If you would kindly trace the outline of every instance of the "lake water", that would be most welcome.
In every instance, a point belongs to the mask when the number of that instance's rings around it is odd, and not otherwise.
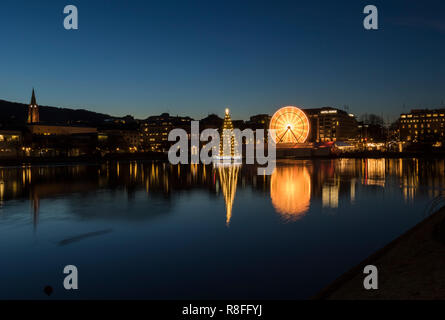
[[[85,299],[92,298],[203,299],[304,299],[310,297],[343,273],[423,219],[432,200],[445,191],[445,160],[390,159],[280,160],[272,176],[258,176],[255,166],[219,167],[192,165],[172,165],[161,162],[113,162],[97,165],[0,167],[0,298]],[[66,291],[63,287],[63,267],[75,264],[79,273],[79,290]],[[47,284],[54,288],[54,294],[48,298],[42,290]]]

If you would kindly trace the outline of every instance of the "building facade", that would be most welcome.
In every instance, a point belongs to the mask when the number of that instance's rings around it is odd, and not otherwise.
[[[358,135],[358,123],[353,114],[350,114],[342,110],[330,107],[322,107],[324,108],[307,109],[303,109],[310,121],[310,132],[308,141],[313,142],[345,141],[349,141],[356,140]]]
[[[101,151],[106,152],[135,152],[139,151],[141,145],[140,140],[140,136],[139,131],[128,129],[116,128],[114,129],[103,129],[98,132],[97,137],[97,141],[98,147]]]
[[[6,157],[17,156],[21,147],[22,141],[22,135],[21,131],[11,130],[0,130],[0,157]]]
[[[39,108],[37,104],[34,90],[33,88],[31,102],[28,108],[27,130],[24,131],[24,138],[22,141],[24,154],[28,156],[77,156],[94,153],[97,139],[97,128],[93,127],[79,126],[74,126],[66,124],[40,122]]]
[[[139,134],[140,143],[143,150],[148,151],[160,151],[164,152],[168,150],[171,144],[168,140],[168,135],[171,130],[175,128],[181,128],[190,133],[190,129],[192,118],[188,117],[171,116],[167,113],[164,113],[158,116],[151,116],[141,122]]]
[[[72,126],[52,124],[45,124],[39,123],[41,124],[32,124],[27,126],[32,135],[63,135],[86,134],[93,134],[97,133],[97,128],[91,127],[76,126]]]
[[[263,129],[265,130],[269,128],[270,120],[271,120],[271,116],[267,114],[260,114],[252,116],[248,119],[250,120],[246,121],[246,127],[251,129],[254,130],[259,129]]]
[[[377,124],[372,124],[364,123],[363,121],[358,123],[358,134],[359,132],[358,138],[360,142],[383,142],[388,140],[388,138],[389,134],[387,129],[381,125]]]
[[[444,144],[445,138],[445,109],[437,109],[433,110],[423,109],[421,110],[413,110],[409,113],[401,114],[399,121],[400,140],[407,142],[419,142]]]

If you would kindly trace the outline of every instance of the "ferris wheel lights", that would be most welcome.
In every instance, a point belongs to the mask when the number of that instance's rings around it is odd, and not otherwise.
[[[274,133],[273,138],[276,143],[303,143],[307,140],[309,133],[310,127],[309,120],[304,112],[300,109],[296,107],[292,106],[286,106],[276,111],[274,115],[272,116],[269,129]]]

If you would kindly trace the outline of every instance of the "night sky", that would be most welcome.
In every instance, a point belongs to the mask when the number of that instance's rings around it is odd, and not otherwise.
[[[234,119],[246,119],[253,114],[274,112],[280,105],[295,105],[307,108],[327,106],[342,107],[347,104],[353,114],[376,113],[392,120],[400,113],[415,108],[439,107],[445,99],[445,1],[358,1],[210,1],[117,1],[105,0],[71,1],[42,1],[2,0],[0,4],[0,99],[28,103],[34,86],[39,105],[46,105],[82,108],[118,116],[129,114],[142,118],[163,112],[201,118],[210,113],[223,115],[225,107],[230,106]],[[366,4],[375,4],[379,10],[379,30],[369,32],[363,28],[363,9]],[[68,31],[63,28],[63,7],[69,4],[75,4],[79,11],[79,30]]]

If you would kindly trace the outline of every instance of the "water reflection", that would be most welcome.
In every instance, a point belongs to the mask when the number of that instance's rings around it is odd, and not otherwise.
[[[216,165],[219,175],[219,179],[224,198],[225,202],[226,210],[226,225],[229,226],[232,214],[232,208],[235,197],[236,190],[237,186],[238,174],[240,165],[234,164],[229,165]]]
[[[383,187],[385,186],[386,168],[386,163],[385,159],[365,159],[363,167],[363,185],[374,185]]]
[[[313,205],[319,204],[323,208],[331,210],[341,207],[342,201],[353,203],[365,193],[389,190],[400,193],[406,202],[411,202],[421,194],[431,199],[441,195],[445,187],[445,160],[393,159],[339,159],[335,160],[310,160],[278,161],[272,176],[258,176],[256,167],[252,165],[217,167],[198,165],[173,165],[163,162],[112,162],[96,165],[0,167],[0,209],[5,206],[7,201],[14,199],[29,199],[31,207],[31,213],[35,226],[39,219],[39,211],[44,205],[42,199],[61,197],[74,194],[90,197],[104,190],[111,194],[122,193],[127,194],[127,200],[130,204],[137,195],[145,194],[149,202],[162,203],[162,207],[151,207],[148,213],[100,212],[77,213],[84,218],[103,217],[125,219],[146,219],[152,215],[168,214],[170,208],[177,200],[176,196],[184,193],[200,191],[216,198],[223,197],[226,207],[219,206],[214,210],[220,214],[225,214],[227,226],[232,222],[237,213],[232,210],[236,193],[249,189],[257,194],[271,199],[271,204],[282,219],[294,221],[303,217]],[[74,207],[78,204],[74,201],[70,204]]]
[[[286,165],[276,167],[271,177],[270,188],[270,194],[272,201],[272,203],[278,213],[282,215],[286,219],[291,220],[295,220],[301,217],[309,209],[311,194],[311,179],[307,167],[303,166],[293,165],[286,164]]]
[[[325,183],[322,188],[322,203],[323,207],[333,208],[337,208],[338,206],[339,191],[340,189],[339,181],[337,178],[334,183]]]

